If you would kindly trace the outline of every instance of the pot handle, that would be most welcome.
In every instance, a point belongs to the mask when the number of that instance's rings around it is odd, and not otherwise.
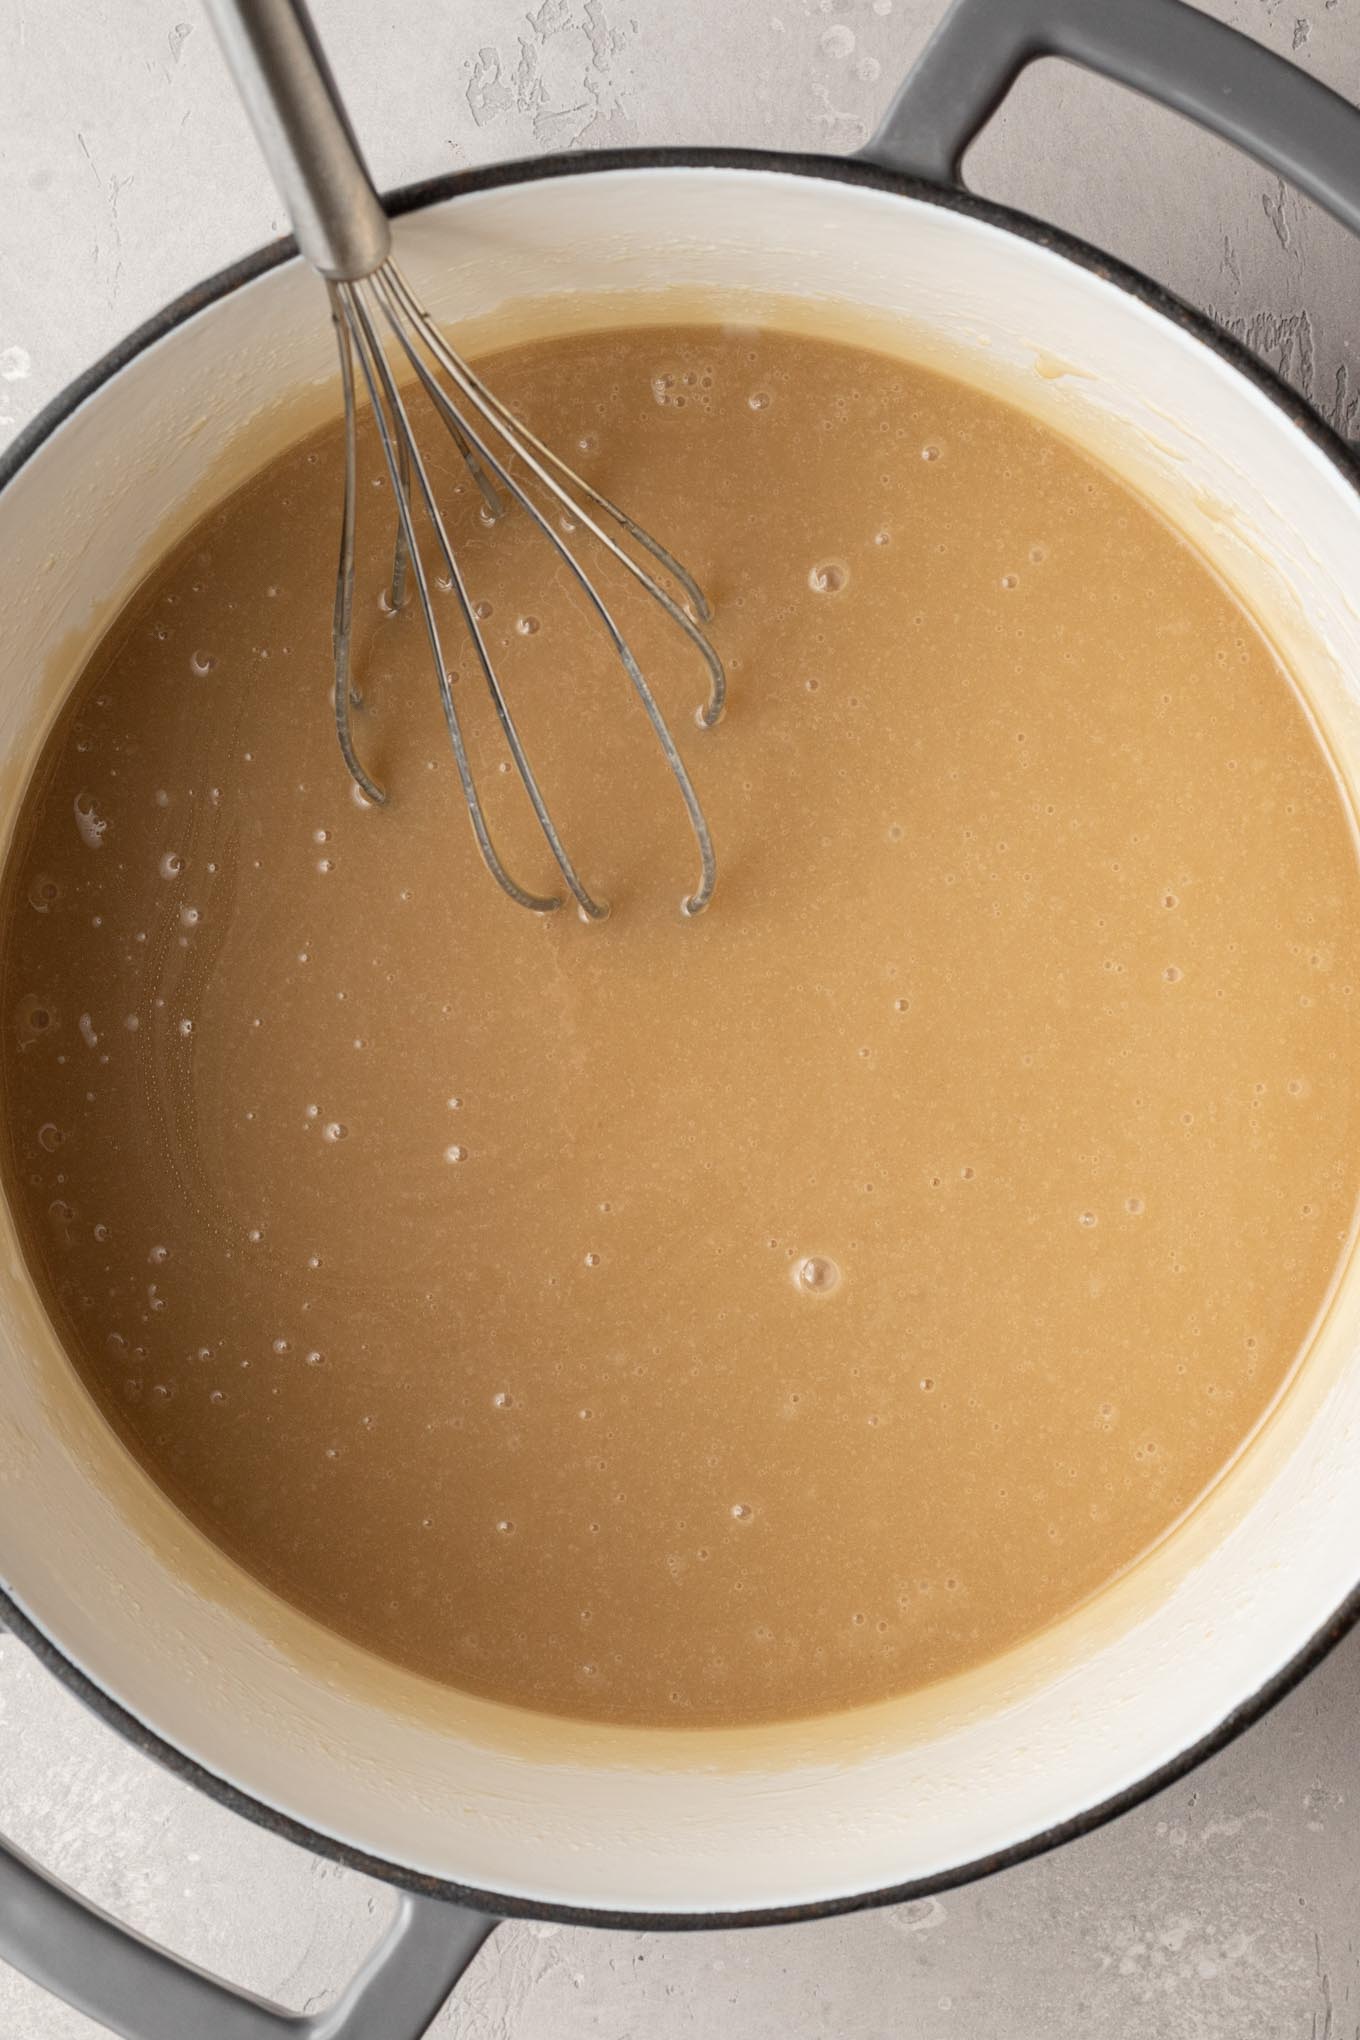
[[[497,1920],[439,1899],[402,1892],[392,1925],[339,1998],[317,2014],[293,2014],[203,1971],[140,1936],[57,1881],[8,1843],[0,1843],[0,1956],[45,1988],[127,2040],[330,2040],[420,2040]]]
[[[962,155],[1032,61],[1059,56],[1129,86],[1241,147],[1360,234],[1360,112],[1335,92],[1251,38],[1178,0],[954,0],[861,156],[891,170],[947,185],[959,185]]]

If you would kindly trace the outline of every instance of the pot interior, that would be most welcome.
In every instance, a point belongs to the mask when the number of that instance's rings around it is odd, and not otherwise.
[[[620,1731],[547,1721],[422,1685],[297,1615],[217,1552],[149,1482],[99,1416],[59,1350],[0,1211],[0,1549],[8,1592],[65,1655],[142,1722],[212,1773],[317,1832],[398,1866],[519,1900],[620,1912],[687,1914],[794,1907],[937,1877],[1007,1850],[1120,1794],[1207,1736],[1302,1651],[1355,1587],[1360,1495],[1348,1462],[1360,1408],[1360,1302],[1347,1276],[1322,1316],[1312,1351],[1277,1413],[1211,1495],[1154,1554],[1088,1607],[1001,1661],[913,1698],[802,1726],[728,1732]],[[763,320],[892,352],[961,375],[1026,408],[1108,460],[1179,523],[1264,624],[1302,687],[1348,787],[1360,776],[1360,619],[1347,594],[1360,548],[1360,501],[1351,480],[1269,392],[1192,332],[1095,272],[984,219],[859,181],[760,167],[585,167],[557,177],[469,192],[401,220],[397,256],[438,317],[460,326],[464,348],[608,321]],[[63,419],[0,494],[0,532],[13,590],[0,710],[0,796],[7,835],[40,743],[94,639],[165,548],[239,481],[337,407],[333,349],[320,285],[291,261],[180,320]]]

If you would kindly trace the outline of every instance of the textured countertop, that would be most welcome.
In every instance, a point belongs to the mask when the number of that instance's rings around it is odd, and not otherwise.
[[[1354,1637],[1272,1715],[1199,1772],[1109,1828],[1039,1861],[940,1899],[798,1928],[662,1937],[517,1924],[496,1933],[433,2031],[472,2040],[812,2040],[1360,2040],[1360,1636]],[[863,142],[943,3],[939,0],[402,0],[314,0],[315,11],[380,185],[551,148],[689,141],[850,152]],[[0,444],[78,371],[170,297],[283,227],[195,0],[9,0],[0,17]],[[1051,63],[1030,74],[969,163],[975,186],[1087,234],[1209,309],[1288,376],[1343,432],[1360,439],[1360,249],[1277,181],[1164,113]],[[0,1639],[0,1829],[98,1902],[203,1964],[300,2009],[325,2003],[376,1932],[388,1903],[382,1889],[262,1833],[171,1780],[84,1712],[18,1644]],[[1360,0],[1212,0],[1218,12],[1360,100]],[[97,2028],[0,1968],[0,2040],[91,2040]]]

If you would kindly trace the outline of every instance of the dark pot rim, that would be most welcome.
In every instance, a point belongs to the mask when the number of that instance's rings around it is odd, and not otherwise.
[[[710,1929],[792,1923],[927,1897],[1011,1868],[1099,1828],[1180,1779],[1262,1717],[1315,1668],[1360,1619],[1360,1581],[1329,1620],[1295,1656],[1194,1744],[1110,1798],[1018,1842],[930,1876],[805,1904],[720,1912],[671,1913],[562,1905],[496,1893],[423,1874],[327,1835],[261,1801],[183,1753],[106,1692],[64,1654],[0,1584],[0,1618],[81,1701],[136,1748],[226,1807],[300,1847],[388,1884],[494,1916],[534,1918],[637,1931]],[[1066,232],[968,192],[911,178],[862,160],[742,149],[668,147],[559,154],[433,177],[388,193],[383,203],[395,218],[465,194],[512,185],[627,170],[712,169],[798,176],[874,189],[962,214],[1025,239],[1118,287],[1213,351],[1253,384],[1360,492],[1360,462],[1333,428],[1276,374],[1216,323],[1147,277]],[[77,408],[133,360],[188,319],[297,254],[291,237],[260,248],[187,291],[137,328],[63,389],[0,455],[1,491]]]

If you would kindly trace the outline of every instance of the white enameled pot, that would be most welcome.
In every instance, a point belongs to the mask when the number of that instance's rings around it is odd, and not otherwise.
[[[416,1892],[381,1959],[338,2009],[299,2027],[134,1943],[10,1854],[0,1867],[0,1950],[138,2040],[188,2033],[414,2036],[496,1913],[532,1911],[642,1925],[766,1919],[914,1894],[1015,1859],[1127,1804],[1260,1711],[1356,1612],[1360,1556],[1360,1288],[1348,1272],[1319,1320],[1314,1348],[1277,1412],[1210,1497],[1132,1575],[1036,1642],[926,1695],[792,1730],[622,1732],[547,1722],[425,1687],[290,1611],[216,1552],[134,1465],[65,1362],[0,1210],[0,1567],[15,1627],[124,1731],[245,1812]],[[1360,117],[1314,82],[1171,0],[962,0],[865,158],[854,162],[682,151],[558,159],[443,182],[397,196],[399,257],[438,317],[484,338],[624,319],[777,320],[944,366],[1012,400],[1101,454],[1179,522],[1281,646],[1351,792],[1360,784],[1360,479],[1340,445],[1293,396],[1206,322],[1083,247],[968,197],[952,179],[961,148],[1025,60],[1055,49],[1173,101],[1269,159],[1353,225],[1360,223]],[[0,541],[8,587],[0,683],[0,810],[9,829],[39,745],[94,639],[163,548],[265,458],[336,406],[332,341],[317,280],[283,247],[209,283],[145,328],[50,409],[0,467]]]

